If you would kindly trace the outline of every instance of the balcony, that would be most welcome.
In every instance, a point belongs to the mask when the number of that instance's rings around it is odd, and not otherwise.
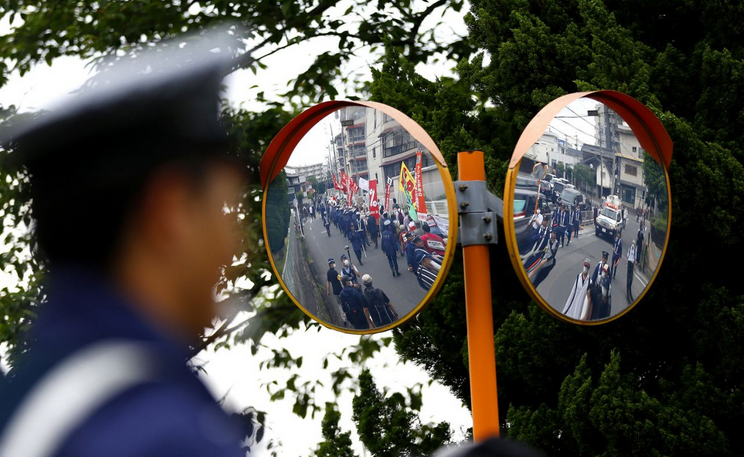
[[[398,145],[386,148],[383,149],[383,157],[385,158],[397,155],[408,151],[414,149],[421,148],[419,141],[412,141],[404,144]]]

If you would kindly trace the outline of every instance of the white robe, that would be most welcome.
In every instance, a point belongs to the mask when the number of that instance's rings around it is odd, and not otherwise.
[[[568,317],[578,320],[580,320],[586,305],[586,295],[589,283],[589,275],[584,280],[582,273],[579,273],[575,281],[571,292],[566,303],[562,313]]]

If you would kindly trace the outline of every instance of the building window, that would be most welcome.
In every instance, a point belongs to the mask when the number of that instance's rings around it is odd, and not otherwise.
[[[628,175],[633,176],[637,176],[637,167],[635,166],[625,164],[625,173]]]
[[[376,158],[376,148],[377,147],[373,146],[373,159]]]
[[[632,152],[635,152],[633,153],[637,152],[637,147],[633,146],[632,148]]]

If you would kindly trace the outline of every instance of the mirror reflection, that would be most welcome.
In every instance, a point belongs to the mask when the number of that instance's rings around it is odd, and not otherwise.
[[[349,330],[370,331],[401,322],[419,306],[438,277],[448,240],[449,225],[444,181],[432,155],[394,119],[380,111],[362,107],[345,107],[324,118],[305,135],[294,151],[285,168],[269,185],[266,198],[266,226],[270,254],[287,289],[309,314],[324,323]]]
[[[667,239],[668,211],[667,180],[662,166],[644,151],[633,132],[620,116],[603,104],[589,99],[581,99],[569,105],[554,118],[539,140],[532,146],[522,160],[514,184],[514,231],[524,271],[540,296],[559,313],[570,318],[583,321],[608,319],[630,307],[644,291],[656,271]]]

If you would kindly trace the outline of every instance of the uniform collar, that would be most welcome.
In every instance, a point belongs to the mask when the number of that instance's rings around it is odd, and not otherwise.
[[[105,339],[123,339],[150,343],[173,355],[187,359],[189,350],[188,343],[158,327],[145,316],[101,273],[90,268],[71,265],[59,265],[50,276],[48,283],[49,301],[42,306],[38,322],[34,330],[34,336],[40,347],[50,349],[63,345],[66,350],[73,351],[83,346]]]

